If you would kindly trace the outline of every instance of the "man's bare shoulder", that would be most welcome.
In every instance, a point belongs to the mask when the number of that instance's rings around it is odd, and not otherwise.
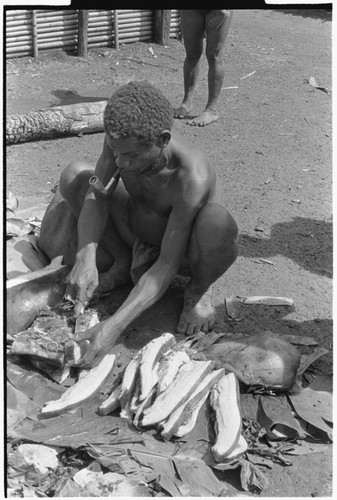
[[[179,163],[182,168],[187,171],[193,170],[203,169],[208,171],[210,167],[210,163],[205,151],[193,143],[188,141],[183,137],[179,134],[175,132],[176,133],[172,133],[171,146],[174,153],[174,157]]]
[[[214,191],[217,180],[215,169],[212,166],[206,154],[201,148],[179,136],[173,136],[172,146],[178,171],[178,175],[175,176],[175,193],[179,196],[182,192],[189,193],[188,199],[199,198],[209,197]]]

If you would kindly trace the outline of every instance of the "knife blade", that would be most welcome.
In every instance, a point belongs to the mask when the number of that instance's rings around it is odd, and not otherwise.
[[[85,316],[84,315],[84,307],[85,306],[81,305],[80,310],[75,322],[75,327],[74,332],[75,334],[81,331],[83,331],[84,321],[83,321]]]

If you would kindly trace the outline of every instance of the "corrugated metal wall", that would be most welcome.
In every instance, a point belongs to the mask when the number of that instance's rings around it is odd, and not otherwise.
[[[118,32],[120,43],[126,43],[138,41],[151,41],[152,37],[152,32],[153,14],[151,10],[144,10],[140,11],[132,10],[120,10],[118,13]]]
[[[25,10],[7,10],[5,15],[6,37],[6,58],[34,55],[34,43],[39,51],[59,49],[77,50],[78,10]],[[118,37],[119,43],[130,43],[138,41],[152,41],[153,33],[153,10],[134,10],[120,9],[117,15]],[[106,46],[114,47],[115,42],[114,23],[114,10],[89,10],[88,23],[88,48]],[[170,38],[175,38],[180,36],[180,19],[178,10],[171,10]]]
[[[31,55],[33,51],[32,19],[32,14],[29,10],[15,11],[6,12],[6,56],[9,57],[27,55]]]

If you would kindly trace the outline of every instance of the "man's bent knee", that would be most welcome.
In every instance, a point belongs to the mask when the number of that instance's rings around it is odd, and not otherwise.
[[[84,162],[78,161],[74,161],[67,165],[62,172],[60,177],[60,181],[59,188],[62,195],[66,200],[70,194],[71,197],[75,191],[77,193],[79,188],[80,190],[84,183],[87,190],[89,186],[88,181],[91,175],[93,175],[93,167],[89,164]]]
[[[190,243],[187,253],[187,259],[192,269],[192,273],[211,284],[229,268],[237,258],[238,252],[237,238],[238,234],[238,227],[233,217],[223,206],[216,203],[209,203],[202,208],[196,217],[191,236]]]
[[[236,221],[227,209],[221,205],[216,203],[209,203],[200,210],[195,222],[198,237],[209,238],[212,242],[216,236],[216,240],[226,242],[235,241],[238,236],[238,227]]]
[[[89,179],[93,174],[94,168],[90,165],[83,162],[76,161],[69,164],[61,173],[59,188],[61,194],[66,201],[72,212],[78,218],[84,199],[85,195],[89,187]]]

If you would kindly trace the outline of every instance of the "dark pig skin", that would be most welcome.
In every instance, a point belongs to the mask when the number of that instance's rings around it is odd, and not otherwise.
[[[54,258],[50,264],[44,268],[36,271],[25,273],[6,282],[6,297],[7,315],[6,322],[8,334],[14,334],[26,330],[33,322],[43,307],[48,306],[55,306],[63,300],[67,284],[67,277],[70,271],[70,267],[62,264],[63,257],[59,256]]]
[[[216,368],[224,367],[234,372],[241,381],[248,385],[259,385],[282,392],[290,390],[295,381],[300,362],[300,353],[297,348],[275,333],[270,331],[265,331],[255,335],[245,336],[236,339],[224,338],[220,342],[209,347],[200,353],[202,359],[212,360],[216,362]]]

